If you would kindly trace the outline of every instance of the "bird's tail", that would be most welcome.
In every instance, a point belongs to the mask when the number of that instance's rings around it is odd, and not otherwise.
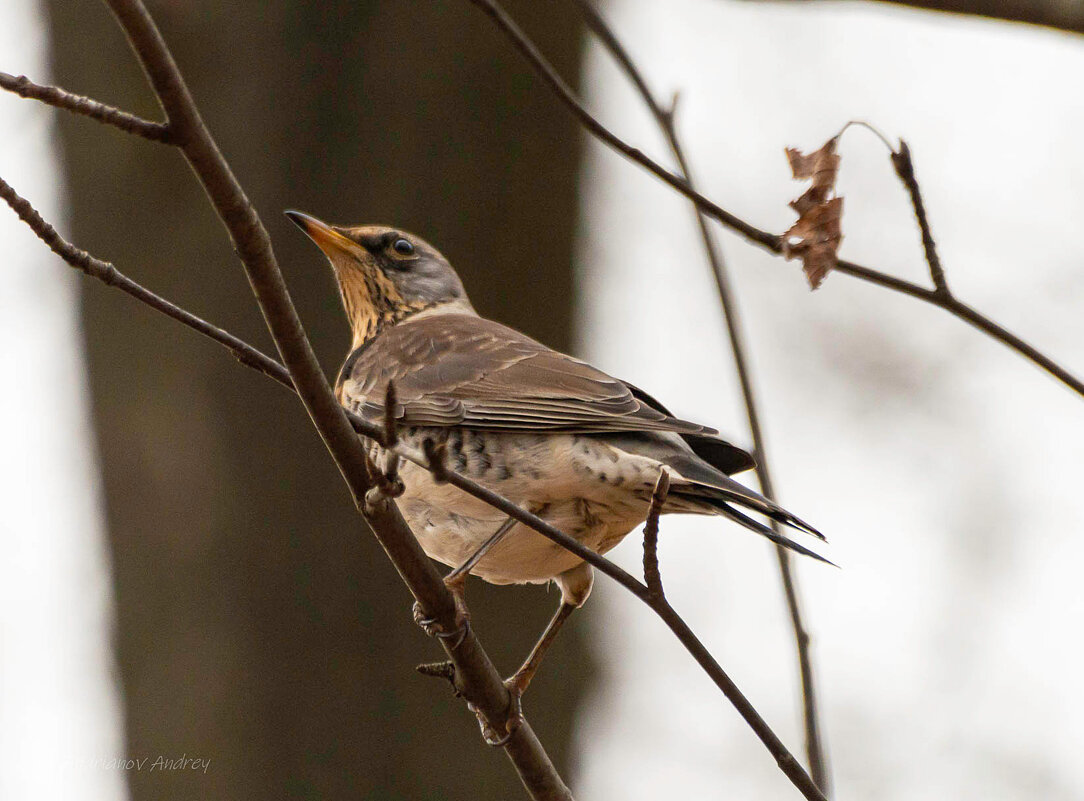
[[[791,539],[774,529],[748,516],[744,511],[752,511],[763,515],[779,523],[826,541],[824,535],[810,525],[765,497],[726,476],[724,481],[714,477],[711,484],[696,482],[675,482],[671,489],[671,495],[679,499],[706,507],[705,511],[725,516],[750,530],[763,536],[774,543],[795,552],[835,566],[831,561]]]
[[[613,447],[630,454],[654,460],[659,468],[670,471],[671,479],[668,504],[663,510],[681,513],[716,514],[728,517],[743,526],[790,550],[830,564],[829,560],[747,515],[746,511],[761,514],[781,524],[805,532],[825,542],[825,537],[815,528],[767,498],[732,479],[726,471],[734,468],[750,467],[753,463],[751,456],[744,461],[734,458],[734,452],[743,453],[722,440],[705,450],[703,443],[697,443],[700,450],[695,450],[675,434],[642,433],[607,434],[607,442]]]

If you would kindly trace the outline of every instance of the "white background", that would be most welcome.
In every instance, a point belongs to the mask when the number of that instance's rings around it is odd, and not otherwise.
[[[1078,799],[1084,795],[1083,597],[1079,573],[1084,551],[1084,400],[1008,350],[941,311],[838,274],[810,294],[796,262],[784,263],[728,235],[722,241],[742,300],[780,500],[827,533],[841,571],[804,561],[798,569],[810,623],[837,799]],[[782,233],[795,218],[785,204],[806,188],[790,178],[783,147],[817,148],[849,119],[864,119],[909,141],[950,285],[962,298],[1084,376],[1084,154],[1083,42],[1080,38],[1028,27],[854,3],[784,5],[703,0],[661,3],[625,1],[603,8],[659,93],[682,90],[679,124],[705,194],[759,226]],[[581,355],[650,391],[681,414],[749,440],[715,294],[687,202],[592,140],[583,186],[584,218],[578,251]],[[575,790],[584,799],[727,798],[791,799],[799,796],[746,725],[665,629],[629,596],[603,580],[596,583],[593,637],[606,675],[581,719]],[[767,543],[722,520],[666,518],[659,551],[669,597],[789,746],[803,757],[795,658],[774,556]],[[883,146],[870,134],[853,130],[843,138],[840,190],[845,199],[841,256],[918,281],[927,281],[918,232]],[[589,103],[620,134],[663,158],[667,153],[647,114],[600,48],[591,45],[584,82]],[[639,536],[634,534],[613,553],[628,569],[639,570]]]

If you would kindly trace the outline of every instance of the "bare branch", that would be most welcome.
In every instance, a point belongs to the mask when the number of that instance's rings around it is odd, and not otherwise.
[[[384,450],[385,461],[383,466],[378,465],[371,460],[367,458],[368,475],[374,485],[368,492],[366,496],[366,507],[370,504],[370,495],[375,492],[388,499],[395,499],[403,495],[405,491],[405,485],[399,475],[399,470],[401,457],[392,450]]]
[[[673,174],[611,132],[586,109],[525,34],[494,0],[469,0],[491,18],[528,62],[536,74],[553,92],[590,133],[619,153],[641,166],[696,204],[700,211],[777,256],[783,253],[783,238],[758,228],[725,210],[695,190],[682,178]],[[953,299],[946,299],[939,292],[856,263],[840,260],[834,270],[888,289],[905,294],[943,309],[991,336],[1048,372],[1079,395],[1084,396],[1084,382],[1024,341],[977,311]]]
[[[93,119],[101,123],[115,127],[125,132],[156,142],[171,143],[171,130],[168,124],[150,121],[95,100],[68,92],[58,87],[42,85],[32,82],[25,76],[15,76],[0,71],[0,87],[23,97],[37,100],[51,106]]]
[[[348,420],[332,396],[294,310],[262,224],[207,131],[166,46],[140,0],[107,0],[129,37],[171,122],[172,140],[182,150],[221,217],[246,268],[272,334],[290,372],[254,349],[245,364],[258,367],[265,359],[283,371],[259,369],[296,390],[345,477],[359,507],[370,483],[363,454],[352,429],[378,439],[381,428],[353,416]],[[799,766],[687,626],[665,601],[652,602],[645,597],[647,588],[615,566],[508,501],[447,470],[438,445],[427,443],[427,454],[406,457],[428,464],[439,476],[501,509],[575,552],[619,581],[648,603],[671,628],[764,741],[781,766],[808,798],[823,798]],[[415,595],[435,617],[449,619],[454,612],[453,601],[392,503],[383,497],[366,509],[370,524]],[[465,695],[493,729],[506,720],[512,707],[500,679],[471,632],[451,652],[457,675],[463,677]],[[570,797],[526,723],[510,735],[505,748],[536,797]],[[778,237],[759,230],[724,211],[600,126],[594,132],[630,158],[647,166],[673,187],[690,197],[701,209],[775,253],[782,248]],[[844,263],[841,270],[933,303],[929,290],[857,265]],[[95,267],[97,277],[115,284],[115,270],[101,269],[82,251],[71,254],[79,268]],[[170,315],[238,351],[237,344],[218,328],[214,332],[179,314]],[[954,303],[953,313],[981,328],[994,325],[962,304]],[[553,88],[564,93],[588,120],[593,120],[558,79]],[[541,58],[530,43],[525,53]],[[1020,351],[1023,343],[1002,339]],[[474,0],[495,11],[495,4]]]
[[[728,332],[754,447],[757,479],[766,498],[776,500],[762,427],[746,349],[739,307],[731,287],[729,273],[721,250],[712,237],[705,214],[697,207],[696,218],[700,235],[715,281]],[[776,546],[776,557],[796,645],[802,694],[807,756],[813,781],[826,795],[831,782],[821,736],[809,635],[805,626],[788,550],[781,546]],[[639,93],[665,136],[682,174],[690,186],[694,185],[690,168],[677,132],[675,122],[678,94],[674,94],[669,106],[664,107],[655,96],[627,50],[607,23],[588,0],[576,0],[588,26],[611,53]],[[772,519],[771,526],[777,535],[782,535],[780,524]],[[647,532],[645,528],[645,578],[647,570]]]
[[[891,150],[891,159],[897,174],[909,192],[914,212],[920,228],[925,256],[933,283],[938,293],[947,296],[951,294],[946,282],[946,277],[937,252],[930,228],[920,189],[915,174],[909,148],[906,142],[901,138],[898,151]]]
[[[98,259],[62,238],[51,224],[44,220],[28,201],[18,195],[12,187],[0,177],[0,195],[24,222],[59,256],[71,266],[128,294],[152,308],[172,318],[227,347],[241,363],[253,368],[293,390],[294,386],[288,373],[282,365],[233,335],[187,311],[147,289],[117,270],[113,264]]]
[[[690,187],[684,179],[672,173],[639,150],[618,137],[607,128],[585,108],[572,91],[533,43],[501,6],[493,0],[469,0],[486,14],[510,39],[515,47],[528,61],[537,75],[559,98],[587,130],[613,149],[648,170],[679,192],[694,201],[707,213],[748,238],[775,252],[781,252],[782,245],[780,237],[758,229],[728,212]]]
[[[662,468],[652,494],[649,510],[644,529],[644,547],[643,561],[644,579],[652,599],[662,599],[664,594],[657,552],[659,525],[659,519],[669,491],[670,481],[668,469]]]

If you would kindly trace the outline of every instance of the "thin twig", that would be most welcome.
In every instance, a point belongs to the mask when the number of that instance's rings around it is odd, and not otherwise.
[[[117,270],[113,264],[98,259],[63,239],[29,202],[17,194],[7,182],[0,178],[0,195],[24,222],[59,256],[70,265],[97,279],[130,295],[150,307],[214,340],[227,347],[240,362],[283,384],[292,391],[294,387],[289,374],[282,365],[233,335],[165,299],[132,280]]]
[[[840,131],[835,135],[834,139],[840,139],[844,133],[853,128],[861,128],[866,130],[871,133],[881,141],[889,151],[895,151],[887,136],[878,128],[867,121],[863,120],[851,120],[844,124]]]
[[[588,111],[576,97],[574,92],[547,61],[534,44],[500,5],[492,0],[469,0],[494,21],[500,29],[508,35],[514,45],[533,67],[537,75],[559,98],[587,130],[616,151],[647,169],[676,190],[693,200],[714,218],[718,219],[750,239],[778,252],[782,247],[780,238],[746,223],[697,192],[681,177],[673,174],[638,149],[630,145],[613,133]]]
[[[806,798],[823,801],[823,797],[801,767],[772,730],[684,621],[663,598],[653,598],[647,586],[615,564],[540,518],[497,493],[448,468],[446,460],[446,440],[425,439],[420,453],[401,442],[395,449],[400,456],[430,471],[435,481],[449,483],[545,536],[581,558],[631,592],[661,618],[732,704]],[[296,390],[287,369],[275,360],[221,329],[186,312],[178,316],[167,309],[178,308],[124,277],[123,282],[112,284],[225,346],[244,364],[255,369],[290,389]],[[396,537],[409,535],[409,530],[383,493],[377,493],[369,505],[369,523],[429,616],[437,618],[430,610],[439,608],[440,598],[434,599],[416,585],[425,582],[406,573],[413,565],[409,558],[395,549]],[[453,658],[466,697],[477,697],[478,687],[473,660],[486,658],[470,629]],[[347,411],[349,422],[358,434],[379,441],[385,432],[381,426]],[[70,255],[78,262],[81,251],[63,240],[42,221],[64,247],[52,248],[67,261]],[[454,613],[451,619],[438,619],[441,624],[454,628]],[[513,747],[525,733],[514,736],[506,746]],[[488,718],[492,729],[498,730],[492,715]],[[147,298],[156,298],[160,303],[149,303]],[[506,717],[510,707],[501,709]]]
[[[36,84],[24,76],[15,76],[0,71],[0,87],[22,97],[38,100],[48,105],[78,114],[152,141],[171,143],[171,130],[168,124],[147,120],[90,98],[71,93],[59,87]]]
[[[444,580],[446,584],[458,584],[464,587],[466,578],[486,554],[505,538],[518,522],[513,517],[508,517],[469,557],[445,576]]]
[[[644,580],[652,599],[662,599],[665,595],[661,577],[657,550],[659,527],[659,519],[669,491],[670,482],[669,471],[662,468],[653,491],[644,530],[643,561]]]
[[[427,438],[423,442],[423,448],[424,458],[422,463],[430,472],[435,483],[441,484],[450,482],[451,472],[447,465],[447,441]]]
[[[761,490],[769,499],[776,500],[762,427],[746,349],[739,307],[731,287],[729,274],[721,250],[712,237],[704,213],[697,208],[696,218],[703,246],[713,273],[728,332],[728,336],[740,384],[756,458],[756,473]],[[807,755],[813,780],[827,796],[829,776],[820,730],[813,666],[810,654],[810,637],[804,623],[789,552],[778,545],[775,553],[796,645],[802,694],[803,716]],[[692,188],[695,184],[675,124],[677,93],[668,107],[663,107],[648,85],[646,79],[607,22],[588,0],[577,0],[577,4],[587,24],[613,56],[637,90],[663,132],[682,175]],[[780,525],[772,519],[771,525],[777,534],[782,534]]]
[[[930,228],[919,185],[916,178],[909,148],[904,140],[900,139],[898,151],[890,148],[892,162],[897,174],[909,193],[913,209],[920,228],[925,256],[936,291],[943,296],[951,295]]]
[[[394,381],[389,380],[385,389],[383,424],[384,426],[382,446],[390,449],[395,447],[399,442],[397,409],[398,405],[397,392]]]
[[[727,211],[695,190],[681,177],[672,173],[611,132],[586,109],[526,35],[495,0],[469,0],[491,18],[528,62],[533,70],[590,133],[619,153],[647,170],[693,202],[704,213],[772,254],[781,255],[783,251],[783,238],[758,228]],[[955,300],[945,298],[938,292],[859,264],[840,260],[834,270],[874,284],[930,303],[969,323],[1015,351],[1055,377],[1079,395],[1084,396],[1084,382],[1030,345],[980,313]]]

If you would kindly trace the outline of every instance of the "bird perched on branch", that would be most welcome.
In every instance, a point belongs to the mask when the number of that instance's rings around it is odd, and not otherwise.
[[[404,440],[418,448],[426,438],[444,440],[449,467],[508,498],[603,555],[645,520],[660,471],[669,471],[670,487],[662,512],[721,515],[794,551],[823,559],[744,513],[748,510],[819,537],[819,533],[784,509],[728,477],[755,466],[750,454],[720,438],[715,430],[676,418],[648,393],[475,313],[456,271],[436,249],[415,235],[384,226],[337,227],[296,211],[287,212],[331,261],[352,331],[351,350],[336,381],[336,395],[344,407],[375,422],[392,415]],[[402,467],[403,492],[397,504],[428,556],[456,568],[446,580],[459,599],[468,573],[495,584],[556,582],[561,592],[561,605],[525,663],[506,684],[520,695],[531,679],[548,644],[571,611],[585,602],[592,588],[593,569],[578,556],[452,485],[437,483],[426,470],[409,462]],[[379,442],[369,442],[370,456],[377,465],[384,456]],[[394,409],[384,409],[389,381],[394,383]]]

